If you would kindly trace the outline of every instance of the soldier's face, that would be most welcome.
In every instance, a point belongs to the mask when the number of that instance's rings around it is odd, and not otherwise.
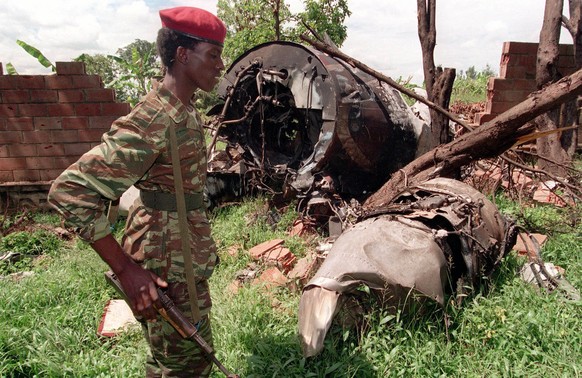
[[[222,47],[210,43],[202,42],[198,42],[193,49],[188,49],[188,61],[192,79],[197,88],[207,92],[211,91],[218,82],[222,71],[225,67],[221,57]]]

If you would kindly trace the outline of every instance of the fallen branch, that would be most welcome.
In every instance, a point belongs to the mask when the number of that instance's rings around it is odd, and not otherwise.
[[[445,115],[450,119],[470,131],[474,129],[471,126],[452,113],[403,86],[398,83],[391,78],[373,69],[361,62],[345,54],[333,46],[330,45],[323,42],[313,40],[305,35],[301,35],[301,39],[310,44],[317,49],[334,57],[338,58],[368,74],[372,75],[380,81],[384,82],[410,97]]]
[[[364,208],[372,208],[380,206],[388,202],[403,189],[402,180],[406,176],[409,185],[419,183],[440,176],[449,176],[457,169],[475,160],[497,156],[513,146],[520,137],[532,131],[534,126],[526,123],[560,104],[575,98],[582,93],[582,69],[581,69],[555,83],[551,84],[539,91],[532,93],[527,99],[471,132],[465,134],[451,142],[437,147],[414,160],[399,171],[375,193],[364,202]]]

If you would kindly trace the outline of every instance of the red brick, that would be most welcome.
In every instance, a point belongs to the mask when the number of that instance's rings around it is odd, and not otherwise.
[[[71,89],[69,90],[59,90],[58,92],[58,96],[59,102],[64,103],[73,103],[84,102],[85,100],[85,95],[83,91],[84,90],[76,89]]]
[[[5,119],[6,123],[5,124],[5,129],[8,131],[30,131],[34,130],[34,126],[33,117],[11,117]]]
[[[62,104],[61,103],[58,103],[54,104],[47,104],[47,110],[48,116],[55,117],[70,116],[74,116],[75,114],[75,109],[74,104],[70,103],[66,103]],[[55,90],[55,94],[57,93]]]
[[[7,125],[6,118],[2,117],[0,117],[0,131],[6,131],[7,129]]]
[[[35,130],[42,130],[47,129],[51,130],[56,129],[62,129],[62,123],[61,118],[57,117],[35,117],[34,120],[34,126]]]
[[[48,115],[48,109],[46,104],[19,104],[18,107],[18,114],[24,116],[30,116],[34,117],[36,116],[40,117],[44,117]]]
[[[17,79],[17,84],[16,88],[21,89],[45,89],[45,81],[43,75],[16,75]]]
[[[14,178],[13,173],[12,171],[8,171],[0,170],[0,183],[13,182],[14,182]],[[0,167],[4,168],[1,166],[0,166]]]
[[[52,136],[52,132],[47,130],[47,131],[41,130],[43,131],[39,131],[35,130],[33,131],[27,132],[22,134],[22,143],[30,143],[32,144],[45,143],[53,141]]]
[[[25,144],[20,143],[16,144],[12,144],[8,146],[8,152],[10,157],[30,157],[37,156],[37,149],[35,144]]]
[[[500,77],[514,79],[535,79],[535,67],[515,66],[502,65],[500,68]]]
[[[516,57],[515,62],[516,65],[523,66],[535,69],[537,62],[537,56],[535,55],[520,55]]]
[[[95,89],[86,89],[84,90],[87,102],[113,102],[115,99],[115,94],[114,90],[110,89],[104,89],[99,88]]]
[[[55,157],[54,160],[54,166],[55,168],[59,168],[66,169],[67,168],[78,160],[78,156],[66,156],[62,157]]]
[[[100,75],[83,75],[81,76],[71,76],[73,88],[79,89],[94,88],[102,88],[103,84]]]
[[[573,56],[574,54],[574,49],[572,44],[560,44],[559,47],[559,53],[560,55],[569,56]]]
[[[41,144],[37,145],[37,156],[47,156],[54,157],[59,156],[59,157],[67,155],[65,153],[65,149],[63,144],[59,143],[60,144]]]
[[[285,241],[282,239],[274,239],[259,244],[251,248],[249,251],[251,258],[256,260],[261,258],[265,255],[270,251],[277,247],[282,245]]]
[[[102,104],[102,115],[117,116],[122,116],[127,115],[131,110],[131,106],[127,103],[106,103]]]
[[[3,158],[10,157],[9,152],[8,145],[4,144],[0,144],[0,157],[5,157]]]
[[[119,117],[115,116],[97,116],[95,117],[90,117],[89,120],[89,126],[87,126],[91,129],[103,129],[110,130],[112,123]]]
[[[18,80],[17,75],[0,75],[0,89],[14,89],[18,88]]]
[[[78,142],[92,142],[99,143],[103,134],[103,131],[99,130],[79,130],[78,133]]]
[[[83,103],[79,104],[75,104],[75,114],[81,116],[97,116],[102,115],[101,104],[97,103]]]
[[[517,90],[506,90],[502,91],[492,91],[492,98],[494,102],[511,102],[516,104],[526,99],[529,94],[529,92]]]
[[[51,181],[57,178],[63,171],[63,169],[46,169],[40,171],[40,180],[43,181]]]
[[[4,104],[0,104],[0,117],[14,117],[19,115],[18,112],[18,105],[14,105],[8,104],[9,105]]]
[[[493,119],[497,116],[497,114],[493,114],[487,113],[481,112],[483,113],[477,113],[474,115],[474,119],[473,122],[478,125],[481,125]]]
[[[57,75],[85,75],[85,64],[82,62],[55,62]]]
[[[20,131],[0,131],[0,144],[21,143],[23,140],[23,133]]]
[[[27,157],[26,160],[27,168],[30,169],[50,169],[61,168],[56,166],[55,165],[55,158],[41,157]]]
[[[258,278],[253,281],[254,284],[264,284],[268,288],[285,286],[287,282],[287,278],[285,276],[280,270],[275,267],[271,267],[264,271]]]
[[[52,75],[48,75],[44,77],[47,90],[48,89],[71,89],[75,88],[72,78],[76,76],[62,76]]]
[[[40,170],[34,170],[28,169],[26,170],[14,170],[13,173],[14,181],[17,182],[21,182],[26,181],[35,182],[40,181]]]
[[[7,104],[17,104],[26,103],[30,102],[30,90],[21,90],[17,89],[15,90],[4,90],[0,92],[1,102]]]
[[[51,133],[51,137],[49,141],[50,142],[71,143],[75,143],[79,141],[79,131],[77,130],[53,130]]]
[[[80,156],[91,149],[92,145],[89,143],[66,143],[68,144],[63,144],[64,151],[64,155],[69,156]]]
[[[57,102],[58,100],[57,91],[51,90],[31,90],[30,93],[31,102],[36,103],[46,103]]]
[[[62,119],[62,125],[63,129],[84,129],[88,128],[89,120],[91,118],[85,117],[65,117],[63,118]]]
[[[500,91],[507,90],[521,90],[531,92],[535,91],[537,88],[534,80],[526,79],[516,79],[494,78],[489,78],[487,89],[490,90]]]
[[[502,113],[509,109],[515,105],[514,103],[504,102],[493,102],[495,103],[488,102],[485,110],[487,113],[491,113],[498,114]]]
[[[27,168],[26,159],[27,158],[0,158],[0,169],[4,170],[8,170],[13,171],[11,170],[25,169]]]
[[[575,69],[576,67],[574,56],[560,55],[559,58],[557,65],[558,65],[558,68],[569,69]]]
[[[518,42],[504,42],[503,46],[502,53],[523,54],[530,54],[537,55],[538,43]]]

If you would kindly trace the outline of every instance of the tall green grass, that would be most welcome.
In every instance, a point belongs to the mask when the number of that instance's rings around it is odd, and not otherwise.
[[[445,310],[429,305],[414,313],[391,313],[371,302],[372,310],[364,316],[358,328],[344,328],[335,324],[328,334],[323,352],[314,358],[303,359],[297,334],[297,314],[300,293],[284,288],[273,289],[247,284],[234,293],[230,288],[238,272],[251,261],[245,252],[255,244],[277,237],[284,238],[294,253],[301,255],[314,246],[296,237],[290,238],[285,232],[296,215],[291,211],[283,213],[280,223],[273,225],[264,199],[256,199],[214,211],[211,216],[221,260],[211,280],[213,303],[212,322],[217,357],[229,368],[245,377],[575,377],[582,375],[582,304],[569,301],[558,293],[546,294],[521,281],[517,272],[525,260],[511,253],[493,277],[489,289],[475,293],[460,306],[448,302]],[[143,377],[146,346],[138,328],[113,339],[97,337],[96,331],[106,301],[116,295],[105,283],[103,277],[106,266],[89,247],[79,242],[67,242],[60,250],[33,267],[34,275],[20,280],[0,279],[0,377]],[[526,224],[553,231],[542,253],[545,259],[565,268],[567,279],[578,288],[582,286],[581,229],[564,210],[548,216],[553,210],[527,213],[506,199],[497,198],[498,205]],[[233,245],[238,245],[243,252],[233,257],[225,252]],[[222,373],[215,369],[212,377],[221,377]]]

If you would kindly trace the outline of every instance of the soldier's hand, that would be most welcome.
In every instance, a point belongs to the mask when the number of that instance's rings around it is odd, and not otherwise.
[[[155,274],[144,269],[140,266],[136,264],[129,264],[117,275],[127,296],[134,314],[148,320],[156,320],[158,313],[155,307],[160,307],[161,303],[157,291],[157,287],[167,287],[167,283]]]

